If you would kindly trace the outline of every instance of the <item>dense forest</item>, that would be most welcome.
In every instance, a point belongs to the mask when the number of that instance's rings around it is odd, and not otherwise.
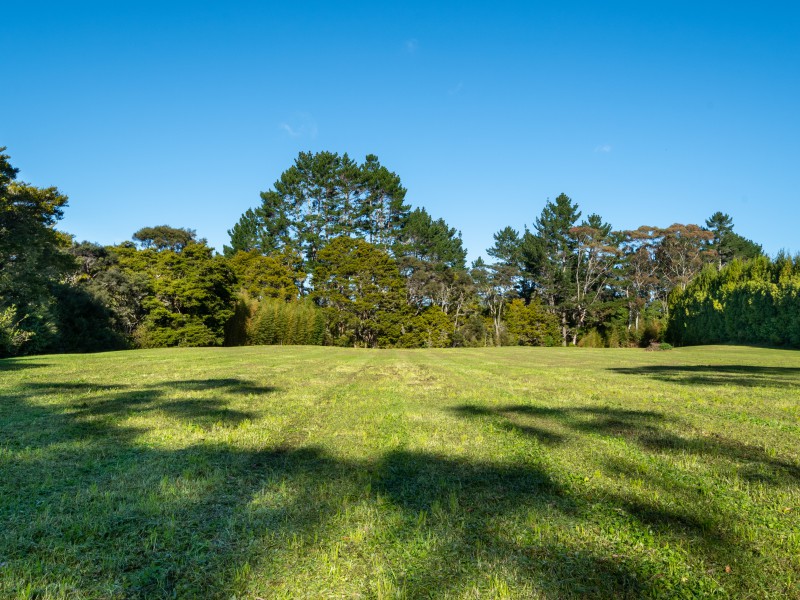
[[[17,180],[17,172],[0,149],[0,355],[51,352],[72,352],[141,347],[265,344],[319,344],[368,347],[445,347],[519,345],[645,346],[663,339],[682,344],[731,341],[799,345],[800,258],[764,256],[760,245],[735,233],[731,217],[718,211],[701,225],[685,224],[617,231],[598,214],[584,214],[565,193],[547,202],[531,224],[513,224],[495,233],[488,261],[468,263],[460,232],[444,221],[406,203],[406,191],[397,175],[369,154],[362,163],[332,152],[300,153],[294,163],[229,230],[230,242],[219,256],[192,229],[162,225],[133,231],[131,241],[109,247],[78,240],[56,228],[68,199],[55,188],[38,188]]]

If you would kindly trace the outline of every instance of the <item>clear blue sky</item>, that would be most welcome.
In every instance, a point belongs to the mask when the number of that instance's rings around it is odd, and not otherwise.
[[[0,100],[0,139],[24,179],[37,185],[56,185],[71,198],[61,228],[91,242],[117,243],[142,226],[164,224],[193,228],[219,250],[229,240],[226,232],[303,150],[346,152],[358,160],[373,152],[404,181],[410,201],[461,230],[472,260],[492,244],[492,234],[508,224],[518,229],[534,221],[547,199],[567,192],[586,214],[597,212],[618,229],[703,221],[718,209],[731,214],[738,232],[762,244],[769,253],[800,250],[800,5],[795,2],[688,2],[404,3],[388,8],[378,3],[45,2],[2,1],[4,75]]]

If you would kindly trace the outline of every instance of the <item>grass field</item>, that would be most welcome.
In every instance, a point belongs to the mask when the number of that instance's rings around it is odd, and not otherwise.
[[[660,597],[800,598],[800,352],[729,347],[697,347],[667,351],[509,348],[462,350],[365,351],[298,347],[254,347],[225,349],[181,349],[35,357],[0,361],[0,598],[406,598],[426,597],[479,598]]]

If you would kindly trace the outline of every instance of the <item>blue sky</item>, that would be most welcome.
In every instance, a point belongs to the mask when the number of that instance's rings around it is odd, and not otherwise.
[[[142,226],[164,224],[193,228],[219,250],[229,240],[226,232],[303,150],[346,152],[359,159],[372,152],[401,177],[410,201],[461,230],[472,260],[485,252],[499,228],[530,226],[548,199],[564,192],[578,202],[585,215],[595,211],[617,228],[702,222],[717,209],[732,215],[736,231],[763,244],[766,251],[800,251],[797,230],[800,217],[800,7],[795,3],[678,2],[414,3],[385,7],[377,3],[35,2],[2,2],[5,75],[0,100],[0,141],[25,180],[38,185],[56,185],[71,198],[61,228],[84,240],[118,243]]]

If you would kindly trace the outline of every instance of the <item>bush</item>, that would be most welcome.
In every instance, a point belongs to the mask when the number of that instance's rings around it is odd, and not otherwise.
[[[578,346],[582,347],[593,348],[600,348],[605,347],[605,344],[603,338],[596,329],[590,329],[578,342]]]
[[[33,336],[33,332],[21,328],[17,319],[16,306],[9,306],[0,312],[0,357],[14,356],[20,352],[26,342]]]
[[[293,345],[321,345],[323,341],[325,322],[323,312],[309,300],[288,302],[278,299],[266,298],[257,303],[257,307],[249,320],[246,335],[246,344],[257,345],[272,345],[276,344]]]

